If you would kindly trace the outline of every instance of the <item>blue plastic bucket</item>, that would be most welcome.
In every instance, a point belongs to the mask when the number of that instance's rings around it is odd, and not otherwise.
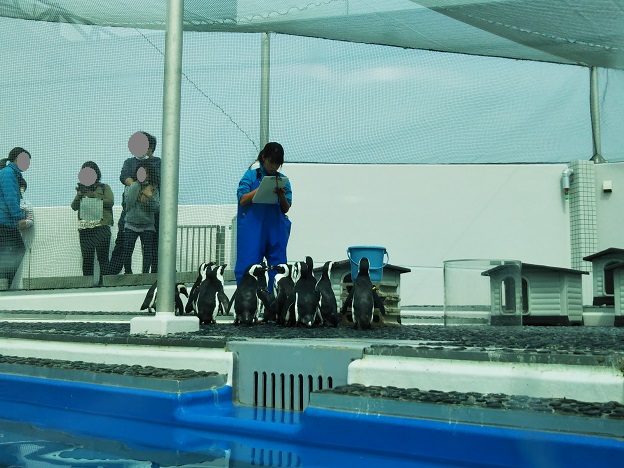
[[[366,257],[369,261],[370,266],[369,271],[370,277],[372,282],[377,282],[382,281],[383,269],[387,264],[389,260],[389,255],[385,247],[377,246],[352,246],[347,248],[347,255],[350,261],[352,279],[354,282],[357,277],[360,258]]]

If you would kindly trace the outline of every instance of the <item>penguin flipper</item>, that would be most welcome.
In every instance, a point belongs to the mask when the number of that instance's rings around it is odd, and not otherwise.
[[[235,301],[237,290],[235,290],[228,304],[227,310],[225,315],[233,315],[233,313],[231,313],[231,308]],[[235,320],[235,325],[238,325],[237,320]]]
[[[217,315],[226,315],[228,312],[230,308],[230,304],[229,300],[227,296],[223,291],[219,291],[217,295],[219,306],[218,304],[218,308]]]
[[[151,312],[150,307],[150,303],[151,303],[155,304],[156,300],[157,288],[157,282],[154,282],[150,287],[147,292],[143,302],[141,306],[140,310],[143,310],[148,309],[148,312]]]
[[[374,307],[379,309],[381,313],[381,314],[386,315],[385,307],[383,302],[385,298],[380,297],[375,289],[372,290],[373,301]]]
[[[185,312],[186,314],[190,314],[194,312],[194,303],[195,297],[194,299],[192,292],[187,303],[185,307]]]
[[[354,289],[353,287],[349,293],[348,293],[347,297],[343,303],[342,307],[341,308],[341,315],[345,316],[348,308],[351,303],[352,303],[354,294]]]

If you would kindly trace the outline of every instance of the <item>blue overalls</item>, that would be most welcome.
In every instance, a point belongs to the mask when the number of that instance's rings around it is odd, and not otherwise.
[[[275,204],[268,204],[252,203],[244,207],[238,205],[237,222],[237,259],[235,269],[235,276],[238,284],[246,269],[251,265],[261,263],[266,258],[267,265],[275,265],[287,262],[286,250],[291,229],[291,222],[282,211],[278,200]],[[240,181],[237,195],[240,202],[241,196],[256,189],[266,173],[262,167],[256,169],[248,170]],[[268,290],[272,293],[276,271],[270,269],[269,274]],[[289,180],[285,187],[285,196],[292,205],[292,193]],[[282,173],[276,175],[285,177]]]

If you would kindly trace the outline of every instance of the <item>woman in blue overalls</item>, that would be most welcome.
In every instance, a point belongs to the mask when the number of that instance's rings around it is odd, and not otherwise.
[[[237,192],[238,202],[237,227],[237,259],[235,269],[235,275],[238,284],[246,269],[251,265],[262,263],[265,258],[268,265],[275,265],[287,262],[286,250],[292,224],[286,215],[292,204],[292,195],[290,181],[286,182],[284,188],[275,188],[278,199],[274,204],[251,203],[264,176],[273,176],[286,177],[278,171],[284,161],[284,151],[282,146],[275,142],[268,142],[260,152],[258,158],[260,168],[247,170],[240,181]],[[270,269],[269,274],[268,290],[272,294],[273,284],[276,271]]]

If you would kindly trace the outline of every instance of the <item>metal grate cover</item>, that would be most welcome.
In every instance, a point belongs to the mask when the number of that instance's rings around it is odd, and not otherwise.
[[[249,341],[228,343],[228,350],[234,352],[234,398],[241,404],[250,406],[297,411],[303,411],[308,405],[310,392],[318,390],[328,389],[347,384],[348,366],[353,360],[362,358],[365,344],[351,345],[321,344],[317,341],[301,340],[285,342],[278,340]]]

